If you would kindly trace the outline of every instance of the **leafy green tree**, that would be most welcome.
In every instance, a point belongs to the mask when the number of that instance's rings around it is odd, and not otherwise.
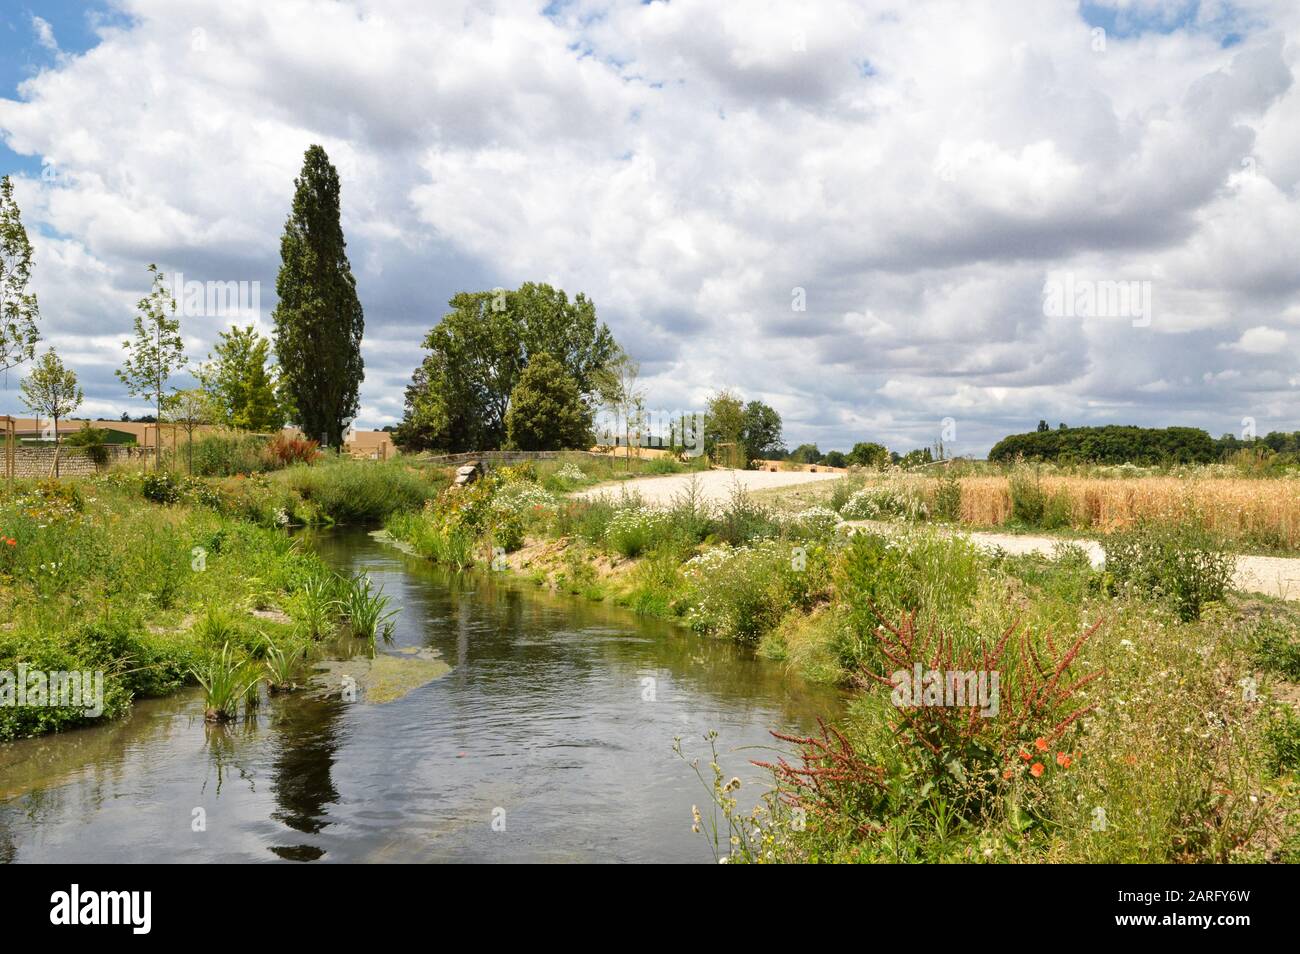
[[[745,406],[742,416],[742,442],[745,448],[746,462],[762,459],[767,459],[785,450],[782,438],[782,421],[778,412],[763,402],[751,401]]]
[[[513,392],[506,418],[508,440],[512,446],[522,450],[556,450],[589,447],[592,439],[592,409],[582,398],[576,384],[560,362],[543,352],[533,356]]]
[[[300,426],[309,437],[337,448],[342,445],[344,429],[358,411],[359,387],[364,375],[361,345],[365,319],[349,264],[340,217],[340,180],[323,147],[312,145],[306,152],[301,174],[295,181],[295,196],[281,241],[281,266],[277,279],[278,303],[274,312],[276,353],[285,387]]]
[[[130,394],[154,402],[157,420],[161,420],[167,385],[171,375],[183,368],[185,360],[175,302],[166,286],[165,277],[152,263],[147,267],[153,279],[150,293],[138,302],[134,326],[134,339],[122,342],[128,354],[125,364],[115,372]],[[156,447],[155,462],[160,462],[161,440],[160,435]]]
[[[506,438],[506,417],[512,394],[532,356],[546,352],[559,362],[573,380],[583,400],[592,405],[597,398],[598,375],[619,353],[610,329],[597,320],[594,304],[580,293],[570,302],[565,292],[544,284],[525,283],[518,289],[459,293],[449,301],[449,310],[423,341],[430,353],[415,372],[406,393],[406,412],[395,439],[408,449],[485,450],[499,447]]]
[[[747,466],[743,441],[745,428],[744,406],[739,396],[726,388],[715,393],[709,398],[706,406],[704,430],[705,451],[713,461],[735,467]]]
[[[67,437],[64,441],[65,445],[85,448],[88,455],[98,470],[107,464],[109,459],[109,431],[101,428],[93,428],[87,421],[80,429]]]
[[[833,450],[826,453],[824,457],[823,462],[828,466],[840,468],[847,466],[848,459],[846,454],[837,450]]]
[[[245,328],[235,327],[220,333],[214,351],[199,372],[199,378],[212,400],[213,422],[253,431],[277,431],[283,427],[286,417],[278,396],[279,382],[271,364],[270,343],[250,325]]]
[[[795,463],[808,464],[819,464],[822,460],[822,455],[815,443],[801,445],[791,452],[789,460]]]
[[[55,460],[55,476],[58,472],[59,420],[68,416],[83,402],[84,394],[78,384],[75,372],[65,367],[52,347],[38,359],[31,372],[20,384],[21,400],[34,414],[52,419],[56,449]]]
[[[885,467],[890,461],[890,453],[884,445],[873,442],[858,442],[853,447],[848,456],[849,463],[859,466],[879,469]]]
[[[1208,463],[1218,458],[1224,448],[1223,442],[1216,443],[1206,431],[1189,427],[1143,428],[1132,426],[1107,425],[1102,427],[1071,427],[1064,429],[1028,432],[1002,438],[989,452],[989,461],[1008,462],[1020,458],[1033,461],[1112,464],[1129,463],[1152,465],[1175,463]]]
[[[34,357],[38,334],[39,307],[36,295],[28,290],[31,275],[32,249],[14,197],[11,178],[5,175],[0,181],[0,371],[14,367]]]

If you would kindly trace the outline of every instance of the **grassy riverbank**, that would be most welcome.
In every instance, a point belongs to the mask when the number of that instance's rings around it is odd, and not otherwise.
[[[697,823],[732,860],[1223,861],[1300,860],[1296,826],[1300,725],[1292,709],[1300,676],[1300,617],[1286,604],[1238,596],[1226,590],[1230,564],[1220,537],[1195,520],[1145,521],[1107,539],[1109,570],[1095,571],[1079,549],[1063,545],[1053,558],[988,555],[920,526],[891,538],[837,531],[838,513],[830,505],[783,513],[738,494],[725,506],[710,508],[687,492],[665,511],[640,507],[633,488],[615,499],[577,502],[563,498],[520,467],[389,521],[389,530],[432,558],[452,562],[493,560],[545,586],[681,622],[703,634],[745,641],[806,677],[852,686],[856,697],[847,720],[816,737],[784,740],[795,756],[771,766],[775,791],[758,817],[738,816],[733,783],[704,769],[713,803]],[[908,703],[895,672],[998,672],[1001,702],[994,713]]]
[[[341,462],[220,480],[124,472],[62,483],[20,482],[0,502],[0,672],[104,672],[103,712],[90,716],[86,707],[26,704],[0,699],[0,740],[39,734],[124,714],[133,699],[165,694],[202,680],[218,698],[214,713],[223,718],[261,681],[290,682],[315,642],[335,631],[342,620],[368,639],[370,621],[382,629],[385,600],[362,582],[340,579],[284,530],[290,524],[376,521],[397,510],[417,508],[447,483],[445,475],[381,464]]]

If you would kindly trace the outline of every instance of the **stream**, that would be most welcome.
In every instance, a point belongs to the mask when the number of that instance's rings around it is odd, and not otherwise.
[[[0,746],[0,862],[484,861],[713,862],[710,844],[691,830],[691,807],[707,810],[709,796],[688,763],[672,752],[675,736],[709,778],[707,731],[716,729],[723,771],[742,778],[741,803],[751,806],[761,794],[768,774],[748,763],[775,754],[769,729],[806,732],[842,707],[839,691],[803,682],[745,648],[600,604],[553,595],[518,580],[446,572],[357,530],[335,530],[305,537],[337,570],[367,572],[401,610],[391,642],[377,648],[399,672],[405,659],[440,657],[451,669],[393,692],[364,692],[354,701],[280,693],[229,727],[206,725],[197,689],[137,703],[126,720]]]

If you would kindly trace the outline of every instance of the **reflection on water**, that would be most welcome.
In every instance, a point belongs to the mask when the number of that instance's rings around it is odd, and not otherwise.
[[[671,753],[674,736],[689,754],[707,755],[704,732],[719,729],[727,773],[761,784],[764,774],[747,763],[771,742],[767,729],[804,730],[840,705],[837,693],[801,683],[737,647],[594,604],[550,596],[488,577],[450,575],[353,531],[314,539],[325,558],[342,569],[366,569],[402,609],[390,651],[428,646],[454,667],[449,673],[385,705],[277,695],[233,726],[206,726],[196,692],[139,703],[128,719],[102,727],[0,746],[0,861],[458,861],[711,861],[704,839],[689,832],[691,805],[707,799],[690,768]]]

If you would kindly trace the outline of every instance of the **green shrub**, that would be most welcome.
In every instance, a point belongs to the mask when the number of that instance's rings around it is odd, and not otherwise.
[[[733,487],[727,504],[721,509],[716,518],[714,534],[719,541],[734,547],[742,547],[754,542],[778,537],[781,532],[781,525],[776,515],[769,509],[757,503],[738,484]]]
[[[1047,496],[1036,474],[1032,475],[1024,470],[1016,470],[1009,478],[1009,489],[1011,500],[1012,519],[1028,527],[1040,527],[1047,507]]]
[[[296,465],[270,476],[273,482],[290,490],[334,521],[341,523],[379,522],[392,513],[403,510],[417,510],[436,496],[442,485],[434,482],[429,475],[404,466],[400,461],[384,462],[340,460],[311,466]]]
[[[684,589],[684,581],[677,556],[673,551],[663,551],[649,554],[637,564],[631,575],[631,589],[621,601],[638,614],[664,618],[673,618],[684,608],[679,599]]]
[[[256,435],[234,433],[230,434],[212,434],[194,441],[192,448],[178,449],[178,454],[188,462],[192,451],[193,474],[197,476],[218,477],[256,473],[269,469],[270,465],[265,454],[266,438]]]
[[[1222,602],[1235,568],[1235,557],[1223,548],[1222,542],[1192,515],[1180,519],[1141,522],[1131,529],[1107,535],[1102,541],[1106,559],[1106,572],[1115,581],[1132,587],[1140,594],[1169,604],[1183,621],[1199,619],[1206,603]]]
[[[934,508],[934,513],[937,519],[950,522],[959,522],[961,518],[961,507],[962,497],[960,481],[950,465],[939,480],[935,493]]]
[[[525,528],[523,518],[514,513],[506,512],[497,517],[492,528],[492,535],[493,543],[507,553],[516,551],[522,547],[525,539]]]
[[[248,660],[239,657],[228,644],[223,646],[219,653],[210,656],[205,665],[192,669],[191,674],[203,689],[205,698],[205,719],[211,722],[222,722],[231,720],[236,716],[238,703],[248,697],[261,679],[261,669]]]
[[[839,642],[835,650],[845,670],[854,671],[867,662],[876,662],[871,655],[877,643],[874,635],[881,615],[892,620],[907,612],[919,611],[956,634],[970,631],[966,615],[978,592],[980,576],[988,562],[971,543],[961,538],[950,538],[931,532],[919,532],[893,538],[869,533],[854,533],[835,568],[834,586],[838,598],[844,606],[849,624],[838,631]]]
[[[841,521],[839,514],[827,507],[813,506],[793,515],[787,523],[785,528],[787,536],[794,538],[820,540],[828,539],[834,534]]]
[[[559,536],[576,538],[586,543],[596,545],[603,541],[606,529],[616,510],[614,504],[606,498],[599,498],[592,500],[566,501],[558,507],[555,517],[555,530]]]
[[[1274,775],[1300,770],[1300,718],[1290,705],[1282,704],[1274,707],[1264,731],[1264,739],[1268,750],[1270,767]]]
[[[315,573],[303,580],[286,602],[289,614],[302,634],[311,639],[317,639],[333,630],[339,614],[339,601],[342,595],[344,580],[336,573],[330,571]]]
[[[1281,674],[1291,681],[1300,681],[1300,639],[1297,639],[1293,631],[1289,631],[1270,620],[1264,622],[1255,637],[1254,660],[1261,667]]]
[[[829,550],[823,546],[794,546],[775,540],[765,540],[750,546],[712,548],[687,561],[682,572],[690,587],[688,621],[694,630],[746,641],[757,640],[774,627],[789,610],[796,607],[806,609],[825,596],[829,587]]]
[[[1073,509],[1068,493],[1063,490],[1045,497],[1043,511],[1038,525],[1041,529],[1050,530],[1067,528],[1072,525]]]
[[[850,495],[840,510],[840,516],[847,520],[890,520],[913,521],[926,520],[929,515],[927,506],[911,488],[870,487],[861,489]]]
[[[170,471],[158,471],[145,474],[142,480],[141,487],[144,498],[152,502],[162,504],[174,504],[179,502],[181,498],[181,487],[179,479]]]
[[[644,507],[629,507],[615,511],[605,528],[605,542],[615,551],[626,558],[634,558],[651,549],[665,538],[670,525],[663,512]]]
[[[65,445],[75,447],[79,446],[86,448],[87,454],[96,466],[97,470],[103,468],[109,461],[108,439],[109,435],[107,429],[95,428],[86,423],[77,431],[62,440]]]

